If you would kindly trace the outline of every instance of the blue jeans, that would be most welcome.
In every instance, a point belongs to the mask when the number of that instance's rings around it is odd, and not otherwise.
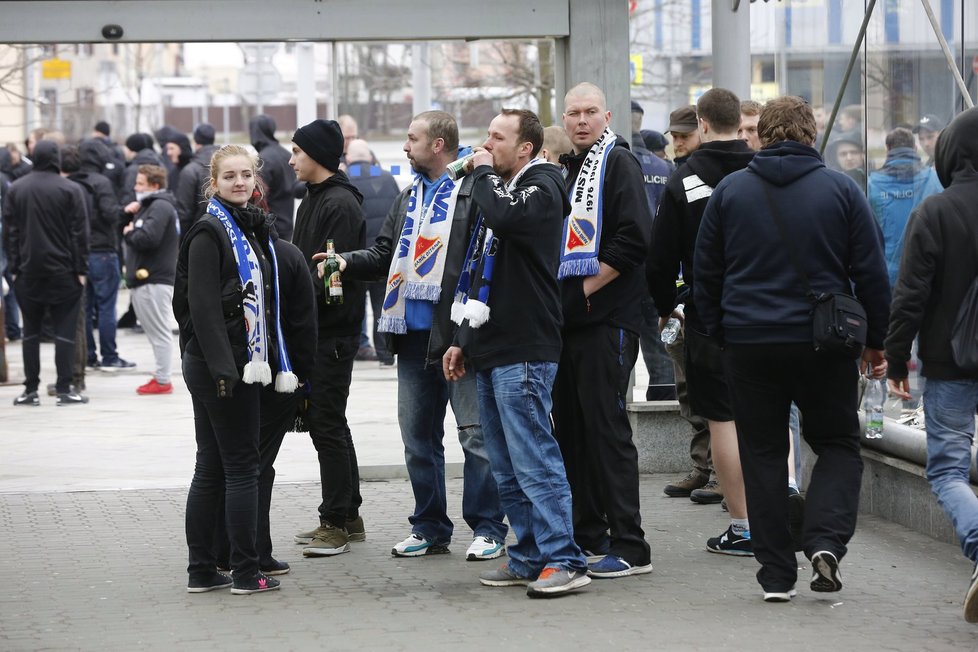
[[[497,367],[477,372],[479,404],[487,450],[503,507],[518,542],[508,548],[510,570],[521,576],[535,578],[543,568],[550,566],[584,572],[588,563],[574,540],[571,494],[560,450],[550,426],[551,391],[557,367],[555,362],[528,362]]]
[[[116,303],[120,281],[120,273],[118,255],[114,252],[99,252],[89,253],[89,272],[86,287],[86,334],[88,346],[88,362],[97,361],[98,357],[94,337],[94,322],[98,322],[99,344],[103,361],[112,362],[118,358],[116,346]]]
[[[923,394],[927,447],[927,477],[940,504],[952,521],[964,555],[974,563],[978,563],[978,500],[969,483],[969,475],[972,464],[972,445],[975,435],[975,416],[978,403],[978,381],[972,380],[951,381],[928,378]]]
[[[398,419],[405,450],[405,460],[415,499],[415,510],[409,519],[413,532],[437,544],[448,544],[451,540],[454,525],[447,515],[447,499],[445,486],[444,425],[447,406],[450,400],[458,428],[458,437],[464,453],[462,514],[475,536],[485,536],[500,542],[505,541],[507,531],[496,485],[493,479],[479,421],[479,409],[474,374],[469,374],[456,384],[445,381],[440,365],[426,365],[429,331],[412,331],[398,338]]]

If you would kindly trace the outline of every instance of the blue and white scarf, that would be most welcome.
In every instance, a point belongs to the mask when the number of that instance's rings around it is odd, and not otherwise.
[[[258,258],[250,243],[225,207],[216,199],[212,198],[208,203],[206,212],[220,220],[230,241],[242,287],[242,295],[249,359],[244,368],[242,379],[243,383],[269,385],[272,380],[271,370],[268,360],[268,355],[262,273]],[[293,393],[298,388],[298,380],[293,371],[286,347],[282,330],[278,265],[274,247],[270,237],[268,241],[274,278],[275,317],[280,369],[275,378],[275,391],[282,393]]]
[[[494,269],[494,260],[499,248],[499,241],[494,235],[492,229],[484,225],[483,215],[480,211],[468,248],[464,266],[459,278],[451,311],[451,320],[460,326],[466,318],[472,328],[478,329],[488,321],[491,312],[488,304]],[[543,159],[532,159],[505,185],[505,189],[495,187],[496,194],[504,198],[510,196],[524,173],[534,165],[548,163]],[[501,185],[501,178],[494,174],[489,177],[494,185]],[[474,287],[476,291],[475,299],[469,295]],[[531,187],[525,192],[531,192],[537,188]],[[478,277],[478,283],[473,283]]]
[[[607,127],[587,153],[570,195],[571,211],[564,223],[562,241],[562,250],[558,275],[559,279],[577,276],[593,276],[599,272],[598,255],[602,224],[602,196],[607,158],[616,141],[616,135]]]
[[[382,313],[378,323],[378,331],[402,334],[407,333],[405,300],[410,299],[439,303],[446,256],[451,236],[453,219],[462,181],[453,181],[445,175],[436,180],[431,202],[424,206],[424,177],[419,173],[415,178],[410,191],[405,219],[391,262]]]

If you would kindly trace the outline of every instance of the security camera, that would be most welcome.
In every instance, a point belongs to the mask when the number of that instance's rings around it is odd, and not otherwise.
[[[108,40],[117,40],[121,39],[124,33],[123,28],[119,25],[114,24],[104,25],[101,32],[103,37]]]

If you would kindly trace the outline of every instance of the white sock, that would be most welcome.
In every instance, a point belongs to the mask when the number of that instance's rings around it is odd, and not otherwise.
[[[735,534],[742,535],[749,530],[749,523],[748,519],[744,518],[745,519],[731,519],[731,529]]]

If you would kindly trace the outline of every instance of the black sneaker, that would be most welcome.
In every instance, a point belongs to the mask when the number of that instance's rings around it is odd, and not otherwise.
[[[718,537],[708,539],[706,547],[709,552],[737,556],[753,556],[752,544],[749,531],[745,531],[742,535],[734,532],[731,525],[727,530]]]
[[[86,363],[86,367],[93,369],[98,369],[102,366],[97,358],[95,359],[89,359]]]
[[[235,577],[231,589],[231,593],[237,595],[244,595],[270,591],[280,589],[280,582],[273,578],[267,577],[264,573],[260,572],[246,580]]]
[[[57,405],[60,406],[86,404],[89,402],[89,398],[80,394],[73,390],[67,393],[61,393],[57,395]]]
[[[135,368],[136,364],[120,358],[116,358],[115,360],[109,361],[102,360],[100,370],[108,372],[112,372],[129,370]]]
[[[187,590],[188,593],[202,593],[231,587],[233,583],[231,577],[219,572],[213,572],[212,574],[201,577],[191,576],[188,583]]]
[[[288,574],[290,571],[290,565],[285,562],[277,560],[273,558],[270,561],[260,564],[260,572],[268,576],[271,576]]]
[[[803,530],[805,499],[795,487],[789,487],[787,499],[788,501],[788,523],[794,550],[797,552],[803,550]]]
[[[833,553],[826,551],[818,551],[812,556],[811,561],[813,573],[810,585],[812,590],[818,592],[835,592],[841,590],[842,586],[841,578],[838,561],[836,557]]]
[[[40,406],[40,401],[37,392],[25,392],[18,397],[14,399],[13,404],[16,406]]]

